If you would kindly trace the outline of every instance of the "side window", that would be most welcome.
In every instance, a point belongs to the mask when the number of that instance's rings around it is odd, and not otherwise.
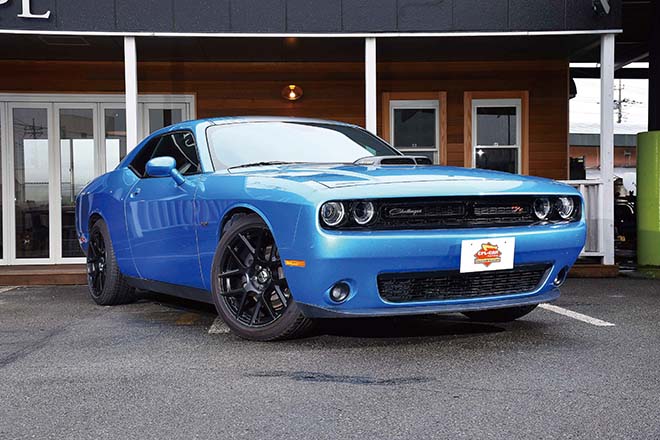
[[[142,149],[129,165],[129,167],[137,176],[141,178],[145,177],[145,173],[146,163],[150,160],[153,155],[154,151],[160,140],[160,138],[154,138],[149,141]]]
[[[146,177],[145,174],[146,163],[151,159],[157,157],[170,156],[176,160],[177,168],[182,175],[190,175],[200,173],[201,169],[194,136],[191,132],[175,132],[177,133],[167,134],[155,139],[144,147],[140,154],[131,163],[130,168],[140,177]]]

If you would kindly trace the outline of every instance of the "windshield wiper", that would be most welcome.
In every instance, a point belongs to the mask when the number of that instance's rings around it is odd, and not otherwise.
[[[296,162],[276,161],[263,161],[261,162],[257,162],[244,164],[230,167],[227,169],[232,169],[250,167],[258,166],[279,165],[295,163]]]

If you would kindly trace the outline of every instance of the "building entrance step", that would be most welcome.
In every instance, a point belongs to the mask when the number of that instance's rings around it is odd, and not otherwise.
[[[85,264],[65,264],[61,265],[37,265],[15,266],[6,266],[0,267],[0,286],[6,286],[48,285],[83,285],[87,283],[86,268]]]

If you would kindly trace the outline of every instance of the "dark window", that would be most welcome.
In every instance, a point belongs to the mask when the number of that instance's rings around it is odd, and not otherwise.
[[[517,145],[517,111],[516,107],[477,107],[477,145]]]
[[[139,177],[147,177],[145,174],[146,163],[152,158],[169,156],[176,160],[177,168],[182,175],[190,175],[199,173],[201,169],[194,136],[191,132],[175,132],[177,133],[168,134],[154,139],[147,144],[136,157],[129,166]]]
[[[418,109],[394,108],[394,147],[401,149],[411,149],[418,148],[427,149],[436,147],[436,124],[437,118],[435,109]]]
[[[514,173],[518,172],[518,148],[486,148],[478,147],[476,153],[476,167],[479,168]]]

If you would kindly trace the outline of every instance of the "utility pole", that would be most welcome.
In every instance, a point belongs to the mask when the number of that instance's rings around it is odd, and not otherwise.
[[[618,87],[615,87],[615,89],[618,93],[618,98],[615,102],[615,106],[617,113],[617,123],[622,123],[622,111],[623,107],[622,96],[622,92],[623,86],[621,82],[621,81],[620,77],[618,80]]]
[[[633,99],[628,98],[624,98],[622,92],[625,87],[620,78],[616,81],[618,81],[618,86],[614,86],[614,91],[617,92],[617,96],[618,98],[614,100],[614,109],[617,115],[617,123],[620,124],[623,122],[624,114],[624,106],[630,106],[642,103],[638,101]]]

